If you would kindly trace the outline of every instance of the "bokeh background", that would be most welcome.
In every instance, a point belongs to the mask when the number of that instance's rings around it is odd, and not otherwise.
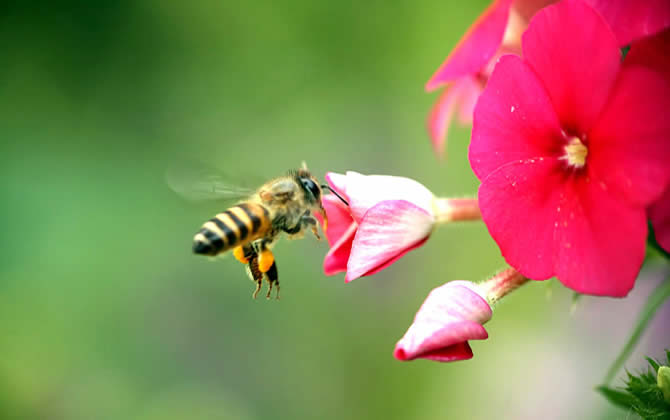
[[[0,149],[2,247],[0,271],[0,419],[354,419],[627,418],[628,414],[609,407],[594,390],[622,345],[647,294],[668,271],[650,263],[630,297],[624,300],[583,298],[571,314],[572,294],[555,281],[530,285],[509,296],[496,309],[487,341],[473,343],[474,360],[450,364],[394,361],[392,352],[429,290],[453,279],[482,280],[505,264],[482,223],[463,224],[438,229],[427,244],[380,274],[344,285],[343,276],[325,277],[320,267],[328,245],[313,239],[281,243],[275,249],[282,282],[282,301],[251,300],[253,285],[232,257],[211,261],[191,254],[191,238],[203,221],[222,209],[218,203],[188,203],[166,188],[165,169],[182,160],[206,162],[244,180],[269,178],[307,161],[314,174],[345,170],[410,176],[442,195],[474,195],[478,185],[467,164],[468,126],[452,129],[447,163],[438,163],[431,151],[423,123],[436,96],[424,93],[423,85],[487,2],[425,1],[314,2],[302,0],[241,2],[225,1],[171,2],[150,0],[105,2],[64,1],[4,2],[0,9]],[[667,307],[657,318],[627,366],[640,368],[642,354],[660,357],[670,344]]]

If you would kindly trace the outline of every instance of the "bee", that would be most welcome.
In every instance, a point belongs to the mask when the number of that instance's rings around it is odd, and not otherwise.
[[[288,171],[286,175],[271,179],[246,198],[205,222],[194,237],[192,248],[195,254],[215,256],[231,250],[234,257],[246,266],[247,275],[257,284],[251,297],[256,298],[262,287],[263,279],[267,280],[269,287],[265,298],[270,298],[273,286],[276,290],[276,299],[280,298],[280,290],[277,266],[271,248],[283,233],[292,239],[302,238],[307,230],[311,231],[317,239],[321,239],[318,232],[318,222],[312,212],[319,212],[323,221],[323,230],[327,230],[327,215],[322,203],[322,191],[328,189],[344,202],[347,202],[326,184],[320,184],[304,164],[300,169]],[[237,190],[221,182],[215,176],[189,183],[195,187],[190,190],[185,189],[183,183],[168,175],[168,184],[177,192],[190,198],[219,198]]]

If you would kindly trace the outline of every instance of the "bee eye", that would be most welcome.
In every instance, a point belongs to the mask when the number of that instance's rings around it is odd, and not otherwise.
[[[304,188],[311,193],[314,197],[317,201],[320,197],[320,191],[318,186],[311,179],[307,178],[301,178],[301,181]]]

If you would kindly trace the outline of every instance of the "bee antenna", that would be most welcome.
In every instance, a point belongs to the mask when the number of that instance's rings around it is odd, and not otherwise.
[[[349,203],[339,194],[328,185],[324,184],[320,186],[322,187],[321,188],[327,189],[331,192],[345,204],[345,205],[349,206]]]

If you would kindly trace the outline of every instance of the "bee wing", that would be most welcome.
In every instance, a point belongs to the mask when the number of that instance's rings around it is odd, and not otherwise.
[[[191,201],[216,200],[239,200],[247,198],[254,193],[253,189],[238,185],[234,182],[230,182],[230,177],[222,174],[217,170],[204,166],[193,166],[185,166],[173,167],[167,170],[165,176],[168,186],[179,195]]]

